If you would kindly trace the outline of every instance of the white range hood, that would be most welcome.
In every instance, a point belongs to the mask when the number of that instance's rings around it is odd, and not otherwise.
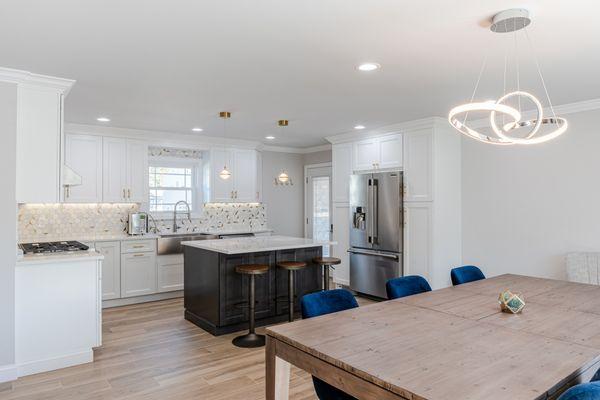
[[[82,177],[73,170],[72,168],[65,164],[62,164],[62,182],[63,186],[77,186],[82,184]]]

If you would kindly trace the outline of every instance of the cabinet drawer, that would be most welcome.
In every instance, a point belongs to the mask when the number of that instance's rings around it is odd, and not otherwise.
[[[156,252],[156,240],[153,239],[147,240],[133,240],[123,241],[121,247],[121,253],[129,253],[150,252]]]

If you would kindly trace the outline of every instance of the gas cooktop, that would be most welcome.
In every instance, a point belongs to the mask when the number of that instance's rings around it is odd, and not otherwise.
[[[79,242],[75,241],[60,241],[56,242],[49,242],[27,243],[21,244],[19,245],[25,254],[43,254],[54,253],[69,252],[84,251],[89,249],[89,247]]]

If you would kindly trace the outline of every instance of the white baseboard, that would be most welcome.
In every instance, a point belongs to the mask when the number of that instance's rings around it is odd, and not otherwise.
[[[62,356],[45,359],[26,362],[18,364],[17,368],[19,377],[68,367],[81,364],[88,363],[93,361],[93,349],[88,349],[82,351]]]
[[[343,279],[338,279],[334,278],[333,280],[334,284],[339,285],[345,286],[349,286],[350,285],[349,280]]]
[[[183,297],[183,291],[179,291],[167,292],[163,293],[125,298],[106,300],[102,301],[102,309],[116,307],[134,304],[157,301],[175,298]]]
[[[18,376],[18,370],[16,365],[14,364],[10,364],[6,365],[0,366],[0,383],[12,381],[16,380]]]

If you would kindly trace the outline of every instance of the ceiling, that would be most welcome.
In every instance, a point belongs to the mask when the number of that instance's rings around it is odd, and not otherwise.
[[[596,23],[600,5],[597,1],[551,0],[522,2],[507,0],[300,0],[220,0],[216,1],[98,0],[4,0],[0,16],[0,66],[78,80],[66,101],[66,121],[95,125],[99,116],[111,117],[110,126],[214,136],[223,135],[223,125],[216,114],[222,110],[233,112],[227,128],[227,137],[259,140],[272,145],[305,147],[323,144],[325,136],[348,132],[358,123],[370,128],[432,116],[445,116],[450,107],[469,100],[485,54],[490,54],[477,98],[497,98],[501,91],[505,47],[513,44],[511,36],[494,34],[485,27],[493,13],[512,7],[526,7],[535,17],[529,29],[554,105],[600,97],[600,24]],[[521,85],[544,97],[532,60],[526,58],[526,42],[521,43]],[[380,70],[368,73],[357,71],[356,65],[370,60],[383,65]],[[279,133],[275,121],[286,118],[291,124]],[[202,133],[190,132],[195,125],[205,129]],[[272,134],[278,138],[266,142],[264,136]]]

